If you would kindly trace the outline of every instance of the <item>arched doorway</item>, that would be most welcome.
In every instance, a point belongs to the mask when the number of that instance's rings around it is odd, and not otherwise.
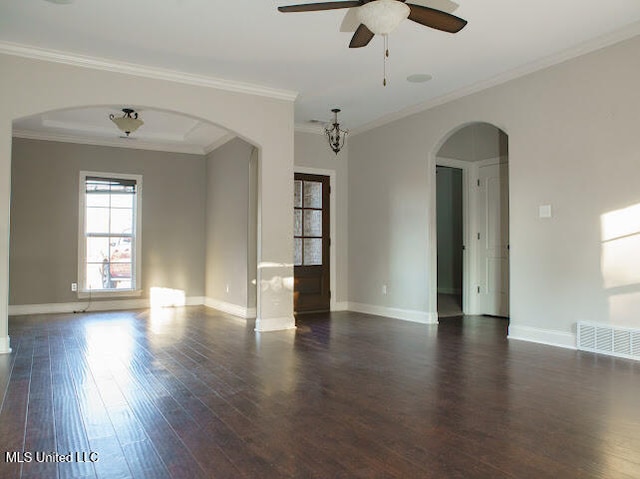
[[[508,136],[504,131],[489,123],[475,122],[460,126],[444,137],[436,150],[434,179],[435,201],[433,224],[436,230],[436,253],[433,259],[437,281],[432,296],[435,300],[439,317],[467,314],[482,314],[509,317],[509,202],[508,171]]]
[[[258,177],[258,292],[256,329],[262,331],[293,328],[295,324],[292,312],[293,298],[291,290],[285,287],[262,288],[262,285],[283,285],[283,279],[292,278],[293,224],[292,216],[293,200],[290,193],[293,187],[293,102],[296,96],[293,92],[269,90],[262,91],[233,84],[214,84],[187,78],[168,77],[153,71],[134,71],[122,66],[100,66],[89,68],[79,60],[65,59],[65,63],[0,54],[0,68],[12,74],[0,77],[0,101],[3,105],[0,118],[0,352],[10,352],[8,329],[9,228],[11,187],[11,149],[13,120],[42,112],[93,105],[149,105],[160,110],[178,112],[222,126],[259,148]]]
[[[206,121],[172,112],[135,107],[135,114],[144,124],[129,136],[124,136],[109,119],[113,115],[122,115],[119,106],[94,106],[48,112],[14,121],[12,157],[12,182],[14,189],[11,208],[10,283],[10,314],[23,314],[203,304],[243,317],[255,317],[256,303],[256,176],[257,150],[253,145]]]

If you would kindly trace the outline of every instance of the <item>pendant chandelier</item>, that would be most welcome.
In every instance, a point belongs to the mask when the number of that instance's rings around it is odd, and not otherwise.
[[[337,155],[344,145],[346,138],[347,133],[348,135],[348,130],[342,130],[339,125],[337,115],[341,110],[337,108],[331,110],[334,114],[333,123],[325,127],[325,132],[330,146],[333,152]]]

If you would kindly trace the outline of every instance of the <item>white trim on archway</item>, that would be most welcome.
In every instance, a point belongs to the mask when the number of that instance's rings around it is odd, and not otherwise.
[[[47,111],[93,105],[133,104],[138,105],[151,105],[158,109],[177,112],[211,122],[237,134],[241,138],[258,147],[260,151],[259,185],[260,231],[258,267],[258,283],[262,287],[282,283],[282,279],[292,277],[293,211],[293,199],[291,193],[293,187],[294,127],[294,112],[293,97],[277,98],[261,96],[257,93],[234,92],[206,85],[185,83],[166,78],[150,78],[144,75],[100,70],[87,65],[81,66],[68,64],[63,61],[50,61],[0,53],[0,70],[12,73],[0,77],[0,156],[0,353],[10,352],[8,329],[8,303],[12,120]],[[287,288],[273,288],[260,292],[256,328],[262,331],[288,329],[296,326],[293,314],[293,292]]]
[[[478,120],[463,123],[453,128],[438,141],[428,155],[429,184],[428,229],[428,244],[433,245],[429,250],[427,269],[430,278],[428,292],[429,315],[437,322],[437,249],[436,170],[437,166],[448,166],[463,169],[463,241],[466,247],[463,257],[463,314],[477,314],[478,305],[472,293],[477,274],[475,263],[477,252],[476,244],[473,240],[473,232],[476,228],[474,216],[475,206],[475,197],[473,193],[473,187],[478,177],[478,166],[487,162],[475,162],[439,157],[438,154],[445,143],[459,131],[468,126],[480,123],[488,123],[508,135],[507,129],[491,121]]]

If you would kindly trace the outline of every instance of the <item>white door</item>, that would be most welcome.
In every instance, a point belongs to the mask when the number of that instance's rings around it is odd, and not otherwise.
[[[508,164],[493,164],[479,167],[477,220],[478,230],[477,236],[478,246],[477,266],[478,278],[477,292],[479,313],[491,315],[509,317],[509,239]]]

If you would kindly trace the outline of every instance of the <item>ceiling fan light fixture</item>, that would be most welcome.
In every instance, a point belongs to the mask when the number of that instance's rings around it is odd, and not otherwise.
[[[408,5],[398,0],[373,0],[357,8],[356,14],[359,22],[363,24],[372,32],[377,35],[387,35],[397,28],[402,21],[408,18],[411,11]]]
[[[134,110],[130,108],[123,108],[123,117],[117,117],[113,114],[110,114],[109,117],[116,125],[121,131],[125,133],[127,137],[133,132],[134,132],[145,123],[142,120],[138,118],[138,113]]]

